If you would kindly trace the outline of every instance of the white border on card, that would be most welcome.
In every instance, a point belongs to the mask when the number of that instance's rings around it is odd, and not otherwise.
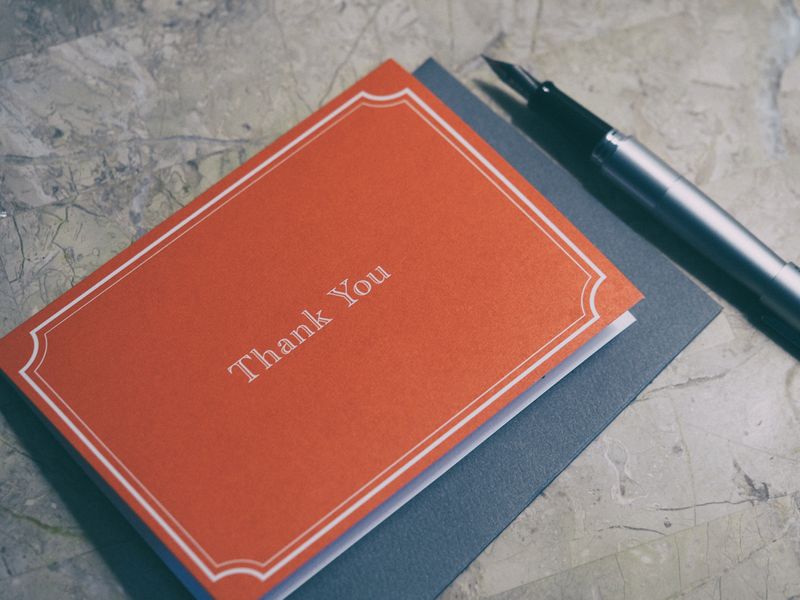
[[[607,277],[578,247],[498,170],[448,123],[410,89],[406,88],[390,95],[374,95],[361,91],[251,170],[219,194],[204,204],[124,263],[30,331],[33,342],[33,353],[19,373],[86,448],[130,495],[139,506],[212,582],[236,574],[249,575],[265,582],[314,543],[454,435],[532,371],[599,319],[594,301],[599,287]],[[404,454],[268,559],[239,558],[216,561],[202,546],[153,495],[91,429],[39,372],[47,354],[47,334],[72,317],[222,208],[255,183],[354,112],[362,108],[381,109],[401,106],[410,109],[480,173],[587,276],[580,297],[580,316],[510,371]]]

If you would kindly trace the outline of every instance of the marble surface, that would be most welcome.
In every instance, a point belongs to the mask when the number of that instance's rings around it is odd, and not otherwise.
[[[499,111],[485,85],[496,82],[478,57],[482,51],[527,64],[623,129],[628,129],[689,176],[785,257],[800,263],[800,22],[798,0],[610,0],[429,2],[424,0],[247,3],[177,0],[0,0],[0,334],[9,331],[271,140],[390,56],[411,70],[432,54]],[[442,599],[507,598],[787,599],[800,597],[800,363],[743,315],[736,290],[674,247],[674,258],[717,297],[726,309],[565,472],[510,525],[442,594]],[[66,598],[185,597],[185,592],[20,401],[0,401],[0,598]]]

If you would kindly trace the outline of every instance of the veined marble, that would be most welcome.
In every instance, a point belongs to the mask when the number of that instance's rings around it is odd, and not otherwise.
[[[391,56],[411,70],[432,54],[492,106],[481,84],[497,82],[479,58],[482,51],[526,64],[659,152],[788,259],[800,262],[800,26],[797,0],[673,0],[637,2],[614,0],[428,2],[423,0],[252,3],[174,0],[77,0],[46,2],[0,1],[0,335],[12,329],[331,97]],[[493,598],[791,598],[800,596],[800,365],[723,299],[725,311],[444,592],[442,599]],[[183,589],[22,403],[11,398],[0,403],[0,592],[2,598],[185,597]],[[41,436],[35,447],[20,439]]]

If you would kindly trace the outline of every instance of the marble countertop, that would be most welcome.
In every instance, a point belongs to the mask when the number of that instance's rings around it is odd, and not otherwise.
[[[47,3],[7,0],[0,11],[0,335],[12,329],[288,128],[390,56],[411,70],[432,54],[491,105],[482,82],[496,83],[478,56],[483,52],[528,65],[624,130],[632,132],[687,175],[788,260],[800,261],[800,0],[669,0],[641,2],[614,0],[428,2],[421,0],[256,3],[165,0],[73,0]],[[800,597],[800,363],[744,317],[727,283],[703,278],[682,256],[675,259],[725,306],[723,313],[443,592],[442,599],[507,598],[787,599]],[[2,598],[185,597],[184,591],[20,400],[0,399],[0,592]]]

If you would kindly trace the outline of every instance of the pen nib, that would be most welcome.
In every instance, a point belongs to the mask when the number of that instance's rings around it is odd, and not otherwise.
[[[532,75],[520,66],[490,58],[485,55],[481,55],[482,57],[501,80],[524,97],[528,99],[532,92],[540,86],[540,82]]]

